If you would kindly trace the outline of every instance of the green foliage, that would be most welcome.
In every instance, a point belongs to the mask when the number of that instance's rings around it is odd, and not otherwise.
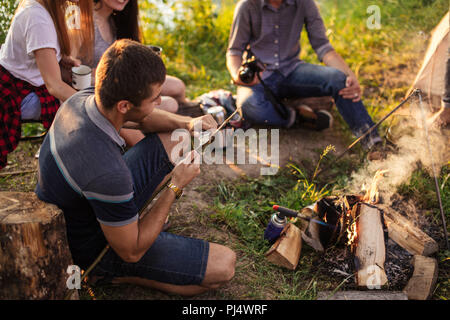
[[[0,44],[4,43],[10,24],[16,8],[18,4],[18,0],[2,0],[2,3],[0,7]]]
[[[22,132],[22,136],[34,136],[42,134],[44,131],[45,133],[45,129],[41,123],[23,123],[21,127]]]
[[[233,88],[230,84],[230,78],[226,69],[225,58],[229,32],[233,14],[234,1],[222,1],[220,9],[211,1],[174,0],[169,3],[174,16],[168,21],[163,18],[168,15],[167,10],[162,12],[153,4],[146,1],[140,2],[141,11],[146,11],[142,16],[143,34],[146,43],[159,45],[163,47],[163,58],[167,66],[168,74],[178,76],[189,85],[189,95],[196,96],[211,90],[221,88],[232,90]]]
[[[309,182],[302,170],[296,165],[291,163],[278,174],[275,176],[267,176],[257,179],[251,179],[249,178],[242,182],[237,183],[225,182],[220,182],[217,187],[219,196],[215,200],[215,204],[217,211],[213,218],[228,225],[246,244],[250,248],[256,252],[262,253],[267,248],[267,244],[263,239],[262,235],[271,215],[273,214],[272,206],[276,204],[288,207],[297,210],[305,207],[317,201],[328,194],[327,187],[318,188],[316,184]]]
[[[398,190],[399,194],[403,195],[409,198],[413,198],[420,207],[425,210],[432,210],[436,221],[441,221],[439,206],[436,193],[434,178],[423,168],[419,168],[414,171],[409,181],[401,185]],[[439,189],[441,194],[441,199],[444,213],[446,214],[447,225],[449,225],[450,215],[450,162],[442,168],[438,180]]]
[[[449,9],[448,0],[382,0],[375,2],[368,0],[357,1],[353,0],[344,1],[330,0],[321,0],[319,5],[327,30],[327,34],[333,47],[344,59],[357,76],[363,88],[371,88],[372,90],[366,90],[364,102],[369,112],[376,120],[393,108],[405,94],[411,84],[408,82],[402,85],[399,81],[392,87],[392,80],[388,74],[398,69],[399,73],[404,72],[408,66],[413,72],[418,71],[417,58],[422,55],[427,43],[429,33]],[[380,29],[370,29],[367,25],[367,20],[371,14],[367,12],[367,7],[376,4],[380,10]],[[302,38],[302,58],[309,62],[318,63],[314,53],[308,42],[306,34]]]

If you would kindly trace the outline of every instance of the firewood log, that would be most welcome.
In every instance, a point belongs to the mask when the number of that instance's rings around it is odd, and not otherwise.
[[[318,293],[317,300],[408,300],[407,296],[404,292],[388,291],[378,291],[380,290],[375,291],[371,290],[372,291],[341,291],[334,293],[330,291],[324,291]]]
[[[386,284],[387,278],[384,270],[385,254],[385,248],[383,226],[381,218],[381,214],[378,209],[363,203],[359,203],[353,207],[353,215],[357,220],[357,238],[354,251],[357,274],[356,273],[357,286],[366,287],[370,289],[381,289],[382,285]]]
[[[438,272],[438,265],[436,259],[422,256],[418,255],[415,255],[412,260],[412,264],[414,265],[414,270],[413,275],[407,284],[403,291],[408,295],[408,299],[413,300],[426,300],[430,298],[433,292],[437,280]]]
[[[272,246],[265,254],[267,260],[275,264],[286,268],[291,270],[295,270],[298,264],[300,256],[302,245],[302,240],[301,233],[300,229],[290,222],[283,230],[280,236],[277,240]]]
[[[438,245],[435,240],[434,240],[421,230],[413,225],[409,220],[390,208],[386,208],[384,211],[384,216],[386,224],[388,228],[389,238],[396,242],[399,245],[413,255],[419,255],[428,256],[438,251]]]
[[[34,193],[10,192],[0,192],[0,299],[64,299],[68,291],[66,282],[69,276],[67,272],[68,267],[73,264],[67,241],[65,222],[63,214],[56,206],[39,201]]]

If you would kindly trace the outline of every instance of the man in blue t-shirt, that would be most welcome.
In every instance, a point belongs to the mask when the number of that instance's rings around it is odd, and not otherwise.
[[[178,128],[184,128],[192,132],[194,125],[200,121],[203,130],[214,128],[218,126],[211,116],[193,118],[176,115],[155,108],[161,101],[161,89],[166,73],[162,60],[147,47],[131,40],[121,40],[115,42],[102,56],[96,72],[96,86],[75,94],[62,105],[42,145],[39,160],[39,177],[36,192],[41,200],[55,204],[63,210],[66,221],[68,240],[74,263],[86,270],[107,244],[110,248],[95,268],[93,274],[119,282],[129,282],[148,286],[172,293],[190,295],[200,293],[229,281],[234,276],[235,253],[229,248],[202,240],[179,236],[161,231],[172,204],[181,194],[182,189],[200,173],[198,155],[194,150],[175,166],[169,156],[176,144],[170,140],[170,132]],[[125,153],[125,143],[118,133],[125,124],[130,124],[144,132],[146,137]],[[139,214],[154,191],[170,177],[171,181],[147,214],[141,218]]]

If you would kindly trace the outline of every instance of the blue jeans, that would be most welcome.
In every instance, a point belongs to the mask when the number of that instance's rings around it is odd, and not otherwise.
[[[339,91],[345,87],[346,75],[341,71],[331,67],[310,64],[308,63],[300,63],[297,68],[286,77],[276,71],[263,81],[279,98],[298,98],[328,96],[332,96],[335,102],[339,112],[355,136],[360,136],[369,128],[374,124],[366,109],[361,101],[353,102],[349,99],[345,99],[339,95]],[[256,124],[264,124],[283,127],[288,126],[288,120],[281,117],[266,96],[262,83],[251,87],[243,86],[239,86],[237,90],[237,106],[242,108],[244,118],[250,122]],[[370,148],[376,141],[381,141],[375,129],[365,142]]]
[[[39,98],[34,92],[31,92],[22,100],[21,105],[21,119],[24,120],[39,120],[41,115],[41,106]]]
[[[138,277],[178,285],[185,285],[200,284],[203,280],[206,270],[209,252],[209,243],[203,240],[185,237],[164,232],[161,232],[152,245],[138,262],[134,263],[125,262],[110,248],[93,271],[93,274],[103,277],[107,281],[116,277]],[[124,154],[124,159],[132,174],[134,185],[134,199],[138,208],[142,208],[160,183],[174,168],[157,134],[150,134]]]

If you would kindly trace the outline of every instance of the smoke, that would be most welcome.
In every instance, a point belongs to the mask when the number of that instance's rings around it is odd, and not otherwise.
[[[392,196],[396,193],[399,186],[404,183],[408,182],[413,172],[420,165],[428,171],[431,176],[434,176],[432,168],[433,161],[436,170],[436,174],[439,175],[440,169],[449,159],[449,154],[448,139],[439,130],[428,127],[424,128],[424,119],[428,118],[428,114],[423,115],[419,102],[410,103],[409,114],[400,116],[393,115],[395,124],[389,129],[389,135],[396,145],[399,150],[393,152],[389,152],[385,160],[370,162],[368,166],[352,174],[349,185],[349,191],[353,193],[361,193],[362,186],[370,184],[377,170],[388,170],[378,184],[379,192],[382,197],[384,203],[390,203]],[[427,140],[426,129],[428,129],[428,145]]]

